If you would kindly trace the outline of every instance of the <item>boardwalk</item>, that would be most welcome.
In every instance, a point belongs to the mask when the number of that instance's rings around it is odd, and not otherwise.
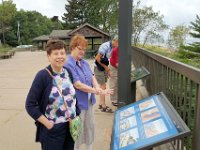
[[[24,105],[27,93],[31,85],[33,79],[35,75],[38,70],[43,68],[48,65],[48,61],[45,52],[41,51],[34,52],[17,52],[12,59],[6,59],[0,60],[0,144],[1,150],[40,150],[40,144],[34,142],[35,134],[35,129],[34,122],[27,114],[24,108]],[[103,113],[99,111],[96,104],[95,112],[96,124],[96,135],[94,146],[94,150],[109,150],[110,140],[110,135],[112,130],[113,114]],[[141,94],[137,93],[138,96],[137,99],[141,99]],[[91,60],[89,60],[90,64],[92,65]],[[107,103],[109,98],[107,96]],[[98,98],[97,101],[98,104]]]
[[[33,79],[35,75],[38,70],[43,68],[48,65],[48,61],[45,52],[38,51],[36,52],[18,52],[12,59],[8,59],[0,60],[0,136],[0,144],[1,150],[35,150],[40,149],[40,145],[34,142],[35,128],[33,121],[27,114],[24,108],[25,99]],[[111,133],[112,122],[113,118],[113,114],[101,113],[96,107],[95,112],[97,129],[96,134],[98,135],[95,140],[94,149],[99,150],[104,150],[109,149],[109,145],[110,141],[109,137],[109,133]]]

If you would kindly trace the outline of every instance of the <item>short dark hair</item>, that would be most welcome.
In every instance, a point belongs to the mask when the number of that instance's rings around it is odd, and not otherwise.
[[[59,49],[63,49],[64,48],[66,52],[66,45],[64,41],[60,40],[54,40],[56,39],[52,40],[52,39],[48,41],[46,46],[45,49],[48,55],[50,55],[53,50]]]

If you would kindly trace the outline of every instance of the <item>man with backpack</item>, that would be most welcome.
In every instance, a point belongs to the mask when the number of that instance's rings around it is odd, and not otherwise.
[[[99,85],[102,90],[105,90],[106,88],[106,84],[107,80],[110,75],[110,70],[108,66],[109,64],[109,59],[113,48],[118,46],[118,37],[116,36],[110,41],[108,41],[100,45],[98,52],[95,58],[95,62],[94,73]],[[105,95],[100,95],[99,108],[102,112],[106,112],[111,113],[113,112],[111,108],[107,106],[106,107],[105,99]]]

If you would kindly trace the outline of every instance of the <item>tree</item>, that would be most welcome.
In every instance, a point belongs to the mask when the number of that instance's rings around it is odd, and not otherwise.
[[[136,47],[140,41],[142,36],[144,37],[143,40],[143,47],[147,42],[152,41],[154,40],[150,38],[155,38],[161,40],[162,40],[162,36],[158,33],[168,28],[168,26],[164,23],[163,18],[165,16],[161,15],[160,16],[160,12],[154,12],[152,8],[153,7],[146,7],[148,6],[140,7],[140,1],[138,1],[136,5],[133,6],[133,24],[132,22],[133,28],[133,33],[132,37],[133,39],[133,43]]]
[[[52,28],[54,29],[52,30],[59,30],[63,29],[63,27],[62,23],[59,19],[58,16],[55,16],[51,18],[51,20],[53,24]]]
[[[193,32],[189,32],[191,33],[189,34],[193,36],[191,37],[198,38],[199,40],[200,36],[200,18],[197,14],[196,16],[196,20],[193,22],[191,22],[191,26],[190,27],[192,28]]]
[[[84,9],[86,5],[86,1],[84,0],[67,0],[68,3],[65,6],[65,8],[67,12],[62,15],[65,15],[61,18],[63,19],[65,23],[64,22],[64,27],[68,28],[69,29],[73,29],[84,23],[85,23],[86,18],[85,17],[85,9]]]
[[[196,20],[193,22],[191,22],[191,26],[190,26],[192,30],[190,33],[190,34],[193,38],[200,39],[200,18],[197,14],[196,16]],[[197,52],[200,53],[200,42],[195,42],[191,44],[188,45],[190,46],[186,46],[183,48],[193,52]]]
[[[16,7],[15,3],[14,5],[12,1],[13,0],[10,0],[6,1],[1,1],[4,3],[0,4],[0,27],[1,31],[0,29],[0,34],[2,34],[3,43],[5,44],[6,42],[5,34],[10,28],[10,23],[12,19],[15,15],[17,10]]]
[[[175,50],[180,49],[184,44],[185,46],[186,37],[189,33],[189,28],[183,25],[180,25],[176,26],[177,27],[171,29],[169,33],[168,44],[169,48]]]
[[[20,44],[32,44],[32,39],[38,36],[45,34],[50,34],[51,30],[52,32],[53,25],[52,21],[48,18],[47,17],[42,15],[38,12],[34,11],[27,11],[21,10],[17,12],[15,16],[12,20],[10,25],[11,27],[7,34],[8,38],[7,41],[8,44],[14,46],[18,45],[17,32],[18,26],[17,22],[21,23],[20,24],[20,28],[21,42]]]
[[[65,27],[69,29],[73,29],[77,27],[86,22],[91,24],[98,28],[100,28],[106,32],[111,32],[116,31],[118,23],[118,5],[119,5],[117,0],[68,0],[68,3],[65,5],[66,13],[64,13],[63,19],[65,23],[64,24]]]
[[[102,24],[102,20],[101,13],[99,13],[103,10],[101,10],[103,6],[103,1],[101,0],[87,0],[87,2],[85,6],[86,10],[85,8],[85,16],[86,20],[85,21],[90,24],[98,28]]]
[[[116,0],[101,0],[102,2],[102,7],[100,8],[100,12],[101,22],[100,26],[102,26],[102,30],[103,30],[110,33],[112,32],[116,33],[118,30],[118,24],[119,8],[119,2]]]
[[[98,28],[101,28],[103,31],[111,33],[112,32],[118,32],[116,31],[118,28],[118,18],[119,6],[119,2],[116,0],[87,0],[85,12],[86,23],[87,22],[93,25]]]
[[[144,47],[148,41],[151,45],[154,45],[156,43],[164,43],[164,38],[162,37],[163,36],[153,31],[148,31],[146,34],[146,35],[143,42],[142,47]]]

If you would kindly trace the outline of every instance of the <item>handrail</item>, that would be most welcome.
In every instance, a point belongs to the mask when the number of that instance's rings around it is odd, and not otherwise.
[[[136,68],[143,66],[147,68],[151,74],[147,79],[145,79],[144,85],[150,95],[163,91],[167,96],[171,103],[191,130],[192,130],[193,134],[188,138],[186,140],[182,139],[174,142],[178,150],[184,147],[188,150],[190,149],[195,150],[199,150],[200,144],[200,134],[199,130],[200,122],[200,108],[199,110],[200,102],[200,69],[193,67],[177,61],[143,49],[133,47],[133,52],[132,59],[133,63]]]
[[[192,66],[190,66],[186,64],[179,62],[175,60],[161,55],[153,52],[150,52],[146,50],[139,48],[134,47],[135,50],[139,50],[140,51],[146,55],[152,58],[157,61],[158,61],[162,64],[168,67],[169,67],[174,70],[189,78],[195,82],[199,84],[200,84],[200,69],[196,68]]]

